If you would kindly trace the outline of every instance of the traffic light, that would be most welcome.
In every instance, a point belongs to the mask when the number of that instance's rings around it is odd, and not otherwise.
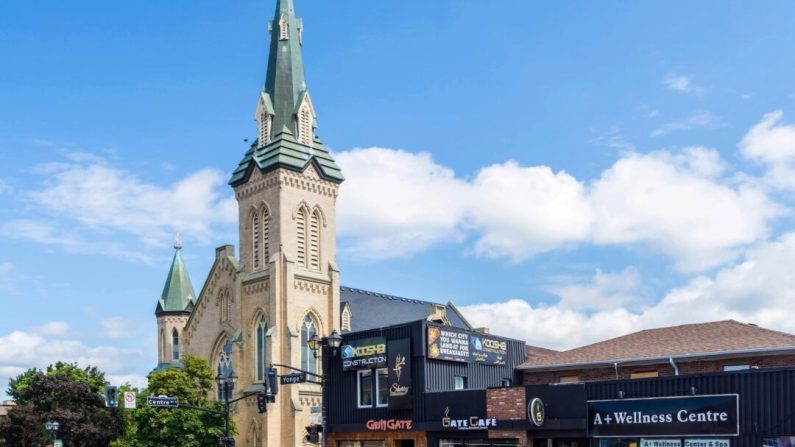
[[[277,373],[276,368],[271,367],[268,372],[268,384],[267,391],[268,399],[271,403],[275,402],[275,397],[278,392],[279,379]]]
[[[257,401],[258,411],[260,414],[268,412],[267,411],[268,396],[263,393],[259,393],[261,394],[257,394]]]
[[[314,424],[305,427],[306,433],[304,437],[304,442],[309,443],[316,444],[320,442],[320,432],[322,432],[322,426]]]
[[[116,386],[106,386],[105,389],[105,395],[106,405],[109,407],[118,407],[118,390]]]

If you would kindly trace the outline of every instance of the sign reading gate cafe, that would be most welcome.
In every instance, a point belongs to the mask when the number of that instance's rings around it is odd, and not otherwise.
[[[738,417],[738,395],[716,395],[658,398],[623,399],[588,401],[588,418],[589,432],[592,437],[633,437],[656,436],[718,436],[735,435],[739,434]]]

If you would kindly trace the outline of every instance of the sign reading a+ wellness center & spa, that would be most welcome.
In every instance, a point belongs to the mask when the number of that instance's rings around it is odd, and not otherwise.
[[[588,424],[589,432],[592,437],[638,437],[661,436],[715,436],[738,435],[739,431],[738,420],[739,407],[738,394],[716,395],[606,400],[588,401]]]
[[[386,337],[372,337],[364,339],[352,341],[341,348],[341,353],[343,361],[343,370],[346,371],[359,369],[382,368],[387,367],[387,362]]]
[[[505,365],[507,357],[507,341],[479,334],[471,334],[467,332],[447,327],[441,327],[429,325],[427,329],[427,346],[428,358],[442,360],[460,362],[477,362],[492,365]]]

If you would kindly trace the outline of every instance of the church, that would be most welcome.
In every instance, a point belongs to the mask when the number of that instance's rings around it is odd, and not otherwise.
[[[156,309],[159,369],[178,364],[181,355],[205,357],[213,368],[230,364],[238,377],[233,396],[262,391],[271,365],[284,365],[320,373],[320,361],[306,343],[315,334],[326,337],[335,330],[344,333],[426,319],[465,329],[473,329],[452,303],[441,304],[371,292],[342,286],[336,261],[335,206],[343,174],[316,133],[318,121],[305,78],[302,56],[304,23],[296,15],[292,0],[276,0],[276,12],[269,26],[270,46],[264,88],[258,93],[254,118],[257,125],[257,137],[233,172],[229,182],[238,204],[239,255],[231,244],[216,248],[215,260],[197,296],[180,253],[181,243],[175,244],[175,255]],[[322,405],[320,385],[305,383],[282,387],[266,413],[259,415],[255,397],[239,402],[233,415],[238,432],[236,443],[241,446],[303,446],[304,427],[310,424],[310,415]],[[231,356],[223,352],[223,346],[232,344]],[[292,371],[278,368],[281,375]]]

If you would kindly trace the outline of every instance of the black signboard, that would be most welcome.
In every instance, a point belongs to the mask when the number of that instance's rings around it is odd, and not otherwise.
[[[589,434],[594,437],[687,436],[715,436],[738,435],[739,431],[738,422],[738,394],[725,395],[608,400],[588,401],[588,420]]]
[[[507,341],[480,334],[475,334],[446,327],[433,326],[429,325],[427,329],[427,358],[459,362],[478,362],[490,365],[505,365],[507,357]]]
[[[292,374],[283,375],[279,378],[282,385],[287,385],[292,384],[303,383],[307,381],[306,374],[304,373],[290,373]]]
[[[401,409],[412,409],[411,380],[412,367],[411,362],[411,340],[407,338],[404,339],[392,340],[388,341],[388,373],[389,395],[388,406],[390,410]]]
[[[382,368],[387,366],[386,337],[372,337],[367,339],[354,340],[342,346],[341,351],[343,362],[343,371],[360,369]]]

